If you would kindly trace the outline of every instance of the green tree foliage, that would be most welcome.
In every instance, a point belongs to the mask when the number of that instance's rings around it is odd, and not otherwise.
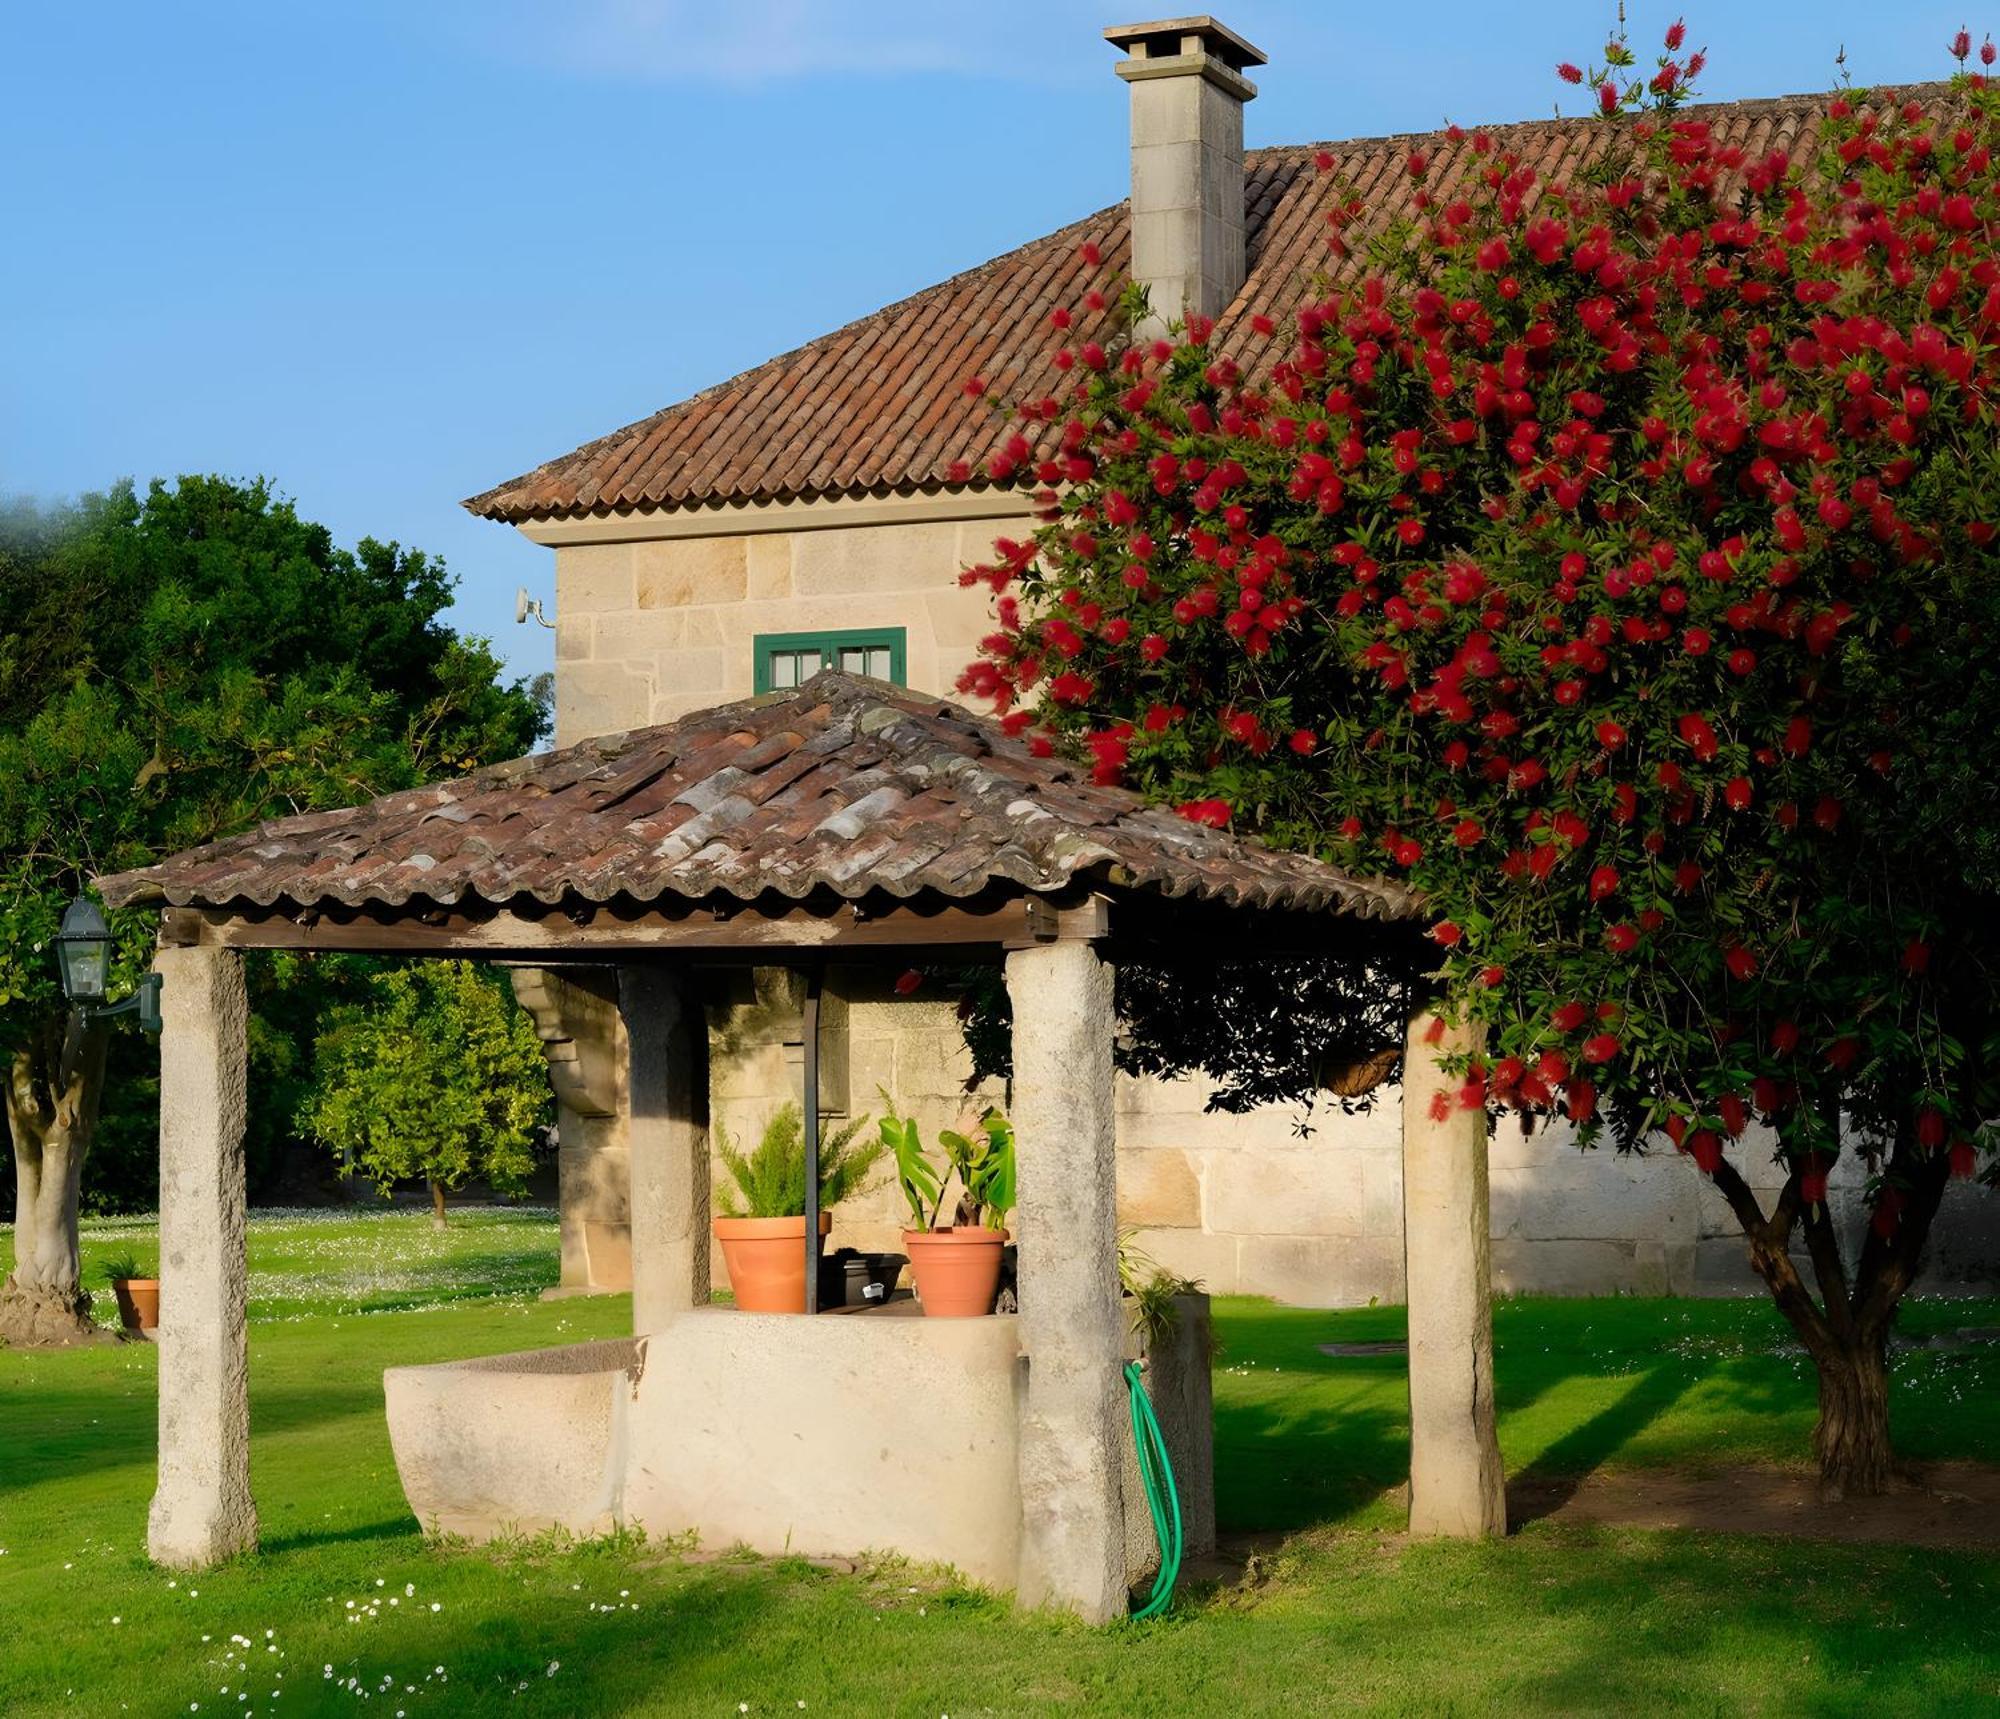
[[[336,1154],[345,1168],[372,1177],[386,1193],[397,1180],[422,1177],[430,1185],[437,1220],[443,1222],[445,1195],[476,1175],[505,1193],[519,1190],[530,1171],[532,1136],[550,1110],[550,1091],[539,1039],[498,972],[459,961],[427,961],[377,970],[358,1000],[335,1008],[316,1047],[316,1079],[303,1113],[310,1132]]]
[[[50,944],[64,906],[92,876],[243,829],[265,817],[336,806],[527,751],[546,719],[527,687],[500,685],[491,648],[453,633],[441,619],[452,590],[443,566],[420,552],[366,539],[349,551],[264,484],[189,476],[139,493],[128,484],[58,509],[16,508],[0,516],[0,1063],[7,1071],[17,1213],[59,1217],[67,1185],[68,1222],[36,1223],[49,1257],[28,1248],[15,1276],[73,1296],[77,1160],[88,1145],[100,1085],[109,1093],[102,1129],[117,1176],[99,1195],[144,1204],[153,1197],[151,1050],[124,1033],[64,1064],[64,1019]],[[270,1167],[297,1096],[299,1028],[351,974],[254,966],[252,1176]],[[150,915],[118,914],[117,988],[128,986],[151,957]]]

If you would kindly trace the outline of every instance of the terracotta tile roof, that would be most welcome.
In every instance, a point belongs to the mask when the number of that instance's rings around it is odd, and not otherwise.
[[[111,905],[419,907],[515,903],[803,900],[808,895],[966,898],[994,887],[1045,894],[1078,884],[1228,905],[1398,918],[1415,911],[1408,892],[1185,820],[1124,790],[1097,786],[1060,759],[1040,759],[964,708],[868,680],[824,672],[799,690],[702,711],[674,723],[595,739],[349,809],[291,817],[99,882]]]
[[[1129,267],[1128,216],[1122,202],[912,296],[466,501],[475,514],[510,522],[653,507],[690,508],[754,501],[946,488],[954,461],[977,467],[1000,440],[991,404],[962,392],[967,377],[985,378],[991,399],[1029,398],[1058,388],[1049,313],[1064,306],[1078,317],[1074,340],[1103,332],[1082,302],[1093,287],[1113,298]],[[1414,146],[1432,158],[1426,188],[1446,197],[1474,165],[1470,143],[1437,133],[1253,150],[1246,156],[1247,282],[1219,324],[1217,340],[1254,374],[1267,343],[1249,330],[1252,312],[1270,314],[1282,327],[1327,275],[1326,214],[1349,187],[1368,204],[1361,234],[1411,213],[1416,186],[1403,165]],[[1794,96],[1686,109],[1750,152],[1811,149],[1826,96]],[[1483,128],[1546,178],[1572,176],[1603,150],[1609,133],[1591,120],[1554,120]],[[1335,159],[1333,172],[1317,172],[1313,158],[1322,148]],[[1086,241],[1097,244],[1102,259],[1093,267],[1079,254]],[[1942,85],[1905,92],[1938,100]]]

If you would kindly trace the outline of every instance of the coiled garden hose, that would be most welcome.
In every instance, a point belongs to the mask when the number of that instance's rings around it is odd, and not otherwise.
[[[1161,1557],[1149,1598],[1131,1614],[1134,1621],[1152,1618],[1168,1610],[1183,1559],[1184,1528],[1176,1484],[1161,1429],[1145,1389],[1139,1364],[1133,1361],[1124,1368],[1130,1399],[1130,1412],[1140,1474]]]

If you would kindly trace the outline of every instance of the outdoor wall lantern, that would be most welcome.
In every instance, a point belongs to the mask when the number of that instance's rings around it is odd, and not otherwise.
[[[56,941],[59,971],[64,997],[85,1020],[104,1019],[135,1012],[140,1030],[156,1033],[161,1030],[160,995],[161,980],[159,974],[148,974],[125,1001],[110,1005],[104,1004],[114,939],[101,909],[89,897],[80,895],[66,909]]]

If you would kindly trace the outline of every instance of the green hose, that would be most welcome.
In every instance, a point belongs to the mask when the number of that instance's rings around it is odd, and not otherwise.
[[[1149,1598],[1131,1614],[1135,1621],[1157,1617],[1169,1608],[1183,1559],[1184,1531],[1177,1489],[1164,1438],[1143,1383],[1139,1364],[1127,1363],[1125,1371],[1139,1469],[1160,1552],[1160,1562]]]

